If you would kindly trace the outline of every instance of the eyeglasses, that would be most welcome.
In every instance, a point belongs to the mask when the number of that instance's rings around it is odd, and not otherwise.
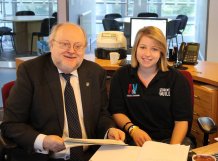
[[[58,45],[59,48],[66,50],[70,50],[72,46],[73,46],[74,51],[79,52],[81,52],[84,47],[84,45],[82,43],[78,42],[76,42],[72,45],[68,40],[62,41],[58,41],[54,39],[52,40],[55,41]]]

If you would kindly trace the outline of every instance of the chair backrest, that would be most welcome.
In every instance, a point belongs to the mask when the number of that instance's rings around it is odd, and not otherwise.
[[[140,12],[142,13],[138,13],[137,17],[158,17],[158,14],[157,13],[145,12]]]
[[[181,21],[182,20],[176,19],[172,20],[167,23],[167,30],[166,35],[167,39],[170,39],[176,37],[176,36],[178,32]]]
[[[2,90],[2,95],[3,107],[5,110],[6,105],[6,101],[10,93],[10,91],[13,86],[15,82],[16,81],[13,81],[9,82],[3,85]]]
[[[7,35],[9,33],[11,33],[12,29],[8,27],[4,26],[3,26],[1,27],[0,28],[0,36],[2,36],[6,34]]]
[[[190,72],[184,70],[180,70],[180,72],[184,75],[182,76],[186,77],[187,81],[188,80],[191,92],[191,96],[192,106],[194,106],[194,94],[193,81],[192,74],[191,76]]]
[[[179,70],[183,76],[187,79],[190,87],[190,92],[191,96],[189,97],[191,97],[192,105],[192,112],[194,108],[194,93],[193,80],[192,75],[187,71],[183,70]],[[188,130],[187,134],[189,135],[191,131],[192,125],[192,121],[190,121],[188,125]]]
[[[110,19],[121,18],[122,18],[122,15],[118,13],[109,13],[111,14],[106,14],[104,18]]]
[[[179,28],[179,33],[184,31],[187,24],[188,18],[186,15],[179,15],[175,18],[178,19],[182,20],[181,21]]]
[[[119,23],[115,20],[113,19],[103,19],[102,22],[103,26],[105,31],[120,31]]]
[[[29,16],[34,15],[36,14],[32,11],[17,11],[16,14],[16,16]]]
[[[57,19],[55,18],[47,18],[43,19],[43,20],[41,24],[41,28],[40,31],[44,36],[48,36],[49,35],[51,30],[54,25],[56,25],[57,21]]]
[[[53,17],[57,19],[57,12],[53,12],[55,13],[52,13],[52,17]]]

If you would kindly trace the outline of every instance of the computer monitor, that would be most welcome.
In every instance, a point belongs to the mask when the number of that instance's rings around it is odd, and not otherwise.
[[[165,18],[152,18],[138,17],[136,18],[131,18],[130,23],[130,47],[132,48],[134,44],[135,38],[138,31],[139,30],[144,27],[147,26],[154,26],[159,28],[163,33],[166,38],[167,24],[167,19]]]

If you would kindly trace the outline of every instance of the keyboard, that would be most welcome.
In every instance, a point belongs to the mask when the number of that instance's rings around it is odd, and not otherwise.
[[[131,60],[123,59],[122,59],[119,64],[120,66],[124,66],[128,64],[131,64]]]
[[[121,66],[128,65],[126,64],[131,64],[131,55],[127,55],[126,59],[122,59],[119,64]]]

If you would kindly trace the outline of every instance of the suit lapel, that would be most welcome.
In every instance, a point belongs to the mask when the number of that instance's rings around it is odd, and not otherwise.
[[[54,104],[53,104],[55,107],[57,112],[58,118],[60,125],[61,130],[63,130],[64,124],[64,116],[63,103],[63,99],[61,87],[59,74],[57,69],[50,58],[50,60],[49,60],[44,73],[46,78],[48,82],[48,85],[50,90],[51,96],[53,99]]]
[[[90,69],[86,68],[86,61],[85,59],[79,68],[78,67],[78,72],[80,87],[81,96],[83,111],[84,121],[85,127],[87,134],[88,135],[89,135],[88,133],[90,130],[90,123],[88,118],[88,114],[90,113],[91,108],[89,108],[89,107],[91,103],[91,93],[93,81],[92,77],[87,70],[89,70]]]

